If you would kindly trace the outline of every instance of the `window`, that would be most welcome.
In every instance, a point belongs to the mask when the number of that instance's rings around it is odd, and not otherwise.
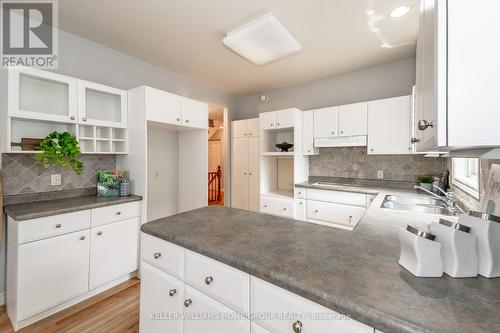
[[[479,160],[476,158],[452,158],[453,180],[453,184],[476,198],[479,198]]]

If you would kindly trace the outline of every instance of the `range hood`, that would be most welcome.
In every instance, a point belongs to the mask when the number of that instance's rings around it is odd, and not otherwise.
[[[367,136],[346,136],[344,137],[318,138],[314,139],[314,147],[348,147],[367,146]]]

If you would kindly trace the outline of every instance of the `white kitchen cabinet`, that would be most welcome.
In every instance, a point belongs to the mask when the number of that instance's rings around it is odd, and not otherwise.
[[[237,319],[237,313],[224,305],[204,294],[186,284],[185,287],[184,303],[185,305],[184,312],[187,318],[184,321],[184,333],[216,332],[219,333],[250,333],[250,321],[246,319]],[[211,314],[226,319],[217,319],[213,318],[208,320],[193,319],[189,319],[189,317],[195,318],[207,314]]]
[[[295,199],[295,219],[298,220],[302,221],[306,221],[306,200],[302,199]]]
[[[139,324],[141,333],[155,333],[159,332],[178,333],[183,333],[183,319],[178,317],[183,312],[184,292],[184,283],[157,268],[142,261],[141,268],[140,312]]]
[[[260,121],[259,125],[261,130],[280,129],[290,128],[294,127],[295,121],[295,113],[297,109],[286,109],[268,112],[262,113],[259,116]]]
[[[338,122],[339,118],[338,115],[339,111],[339,107],[328,107],[314,110],[314,138],[338,137],[338,131],[339,126]]]
[[[358,103],[346,105],[339,106],[338,117],[338,131],[339,136],[360,136],[367,135],[367,117],[368,103],[364,102],[362,103]]]
[[[18,293],[16,303],[11,305],[17,307],[13,310],[17,313],[16,318],[18,322],[50,308],[87,292],[89,274],[88,265],[90,238],[89,230],[84,230],[21,245],[17,248],[18,262],[17,267],[11,265],[10,269],[16,269],[18,278],[16,282],[16,291],[8,288],[8,292]]]
[[[149,87],[144,87],[144,99],[146,115],[146,120],[161,123],[177,125],[182,125],[181,96],[157,89]]]
[[[139,218],[136,217],[128,220],[113,223],[93,228],[91,230],[90,267],[90,290],[105,284],[125,275],[138,270],[138,261],[139,225]]]
[[[77,79],[70,77],[50,72],[29,68],[17,68],[8,70],[8,116],[20,118],[71,123],[76,123],[78,114],[78,105],[77,101],[78,89]]]
[[[260,130],[266,130],[275,129],[276,116],[276,112],[265,112],[259,114],[259,118],[260,120],[259,124]]]
[[[260,203],[260,212],[263,213],[283,217],[294,218],[294,202],[293,198],[282,198],[270,196],[261,196]]]
[[[127,103],[127,91],[83,80],[78,80],[78,121],[83,124],[121,128],[127,128],[127,114],[128,110]]]
[[[232,175],[231,190],[231,207],[254,211],[259,211],[259,194],[260,190],[259,181],[260,148],[258,135],[259,131],[257,127],[258,122],[258,118],[249,120],[232,122],[232,128],[237,130],[238,136],[232,138],[231,152],[232,166],[231,171]]]
[[[319,155],[319,148],[314,148],[314,110],[310,110],[302,112],[302,123],[303,139],[302,137],[303,146],[302,150],[304,155]]]
[[[163,241],[160,239],[141,232],[141,260],[147,262],[177,278],[183,280],[184,274],[184,248],[168,242]]]
[[[201,129],[208,129],[208,104],[198,101],[184,97],[183,97],[181,101],[182,115],[184,126]]]
[[[380,100],[372,101],[368,103],[368,154],[412,154],[411,137],[411,103],[412,99],[411,96],[400,96],[402,97],[391,98]]]

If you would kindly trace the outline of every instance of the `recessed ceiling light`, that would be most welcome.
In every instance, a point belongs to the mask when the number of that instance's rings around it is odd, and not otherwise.
[[[301,47],[300,43],[295,38],[278,19],[274,14],[269,13],[227,33],[223,40],[223,44],[249,61],[260,66],[300,51]]]
[[[390,16],[392,18],[399,18],[406,15],[411,11],[411,7],[409,6],[401,6],[396,8],[391,11]]]

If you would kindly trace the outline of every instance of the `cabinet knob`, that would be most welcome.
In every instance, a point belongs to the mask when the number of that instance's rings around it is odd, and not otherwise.
[[[247,175],[247,172],[244,172],[244,175]]]
[[[420,140],[414,137],[413,138],[412,137],[410,141],[413,145],[414,144],[420,141]]]
[[[270,127],[274,127],[274,123],[273,125],[271,122]]]
[[[434,122],[432,121],[430,122],[426,120],[419,120],[418,123],[418,129],[422,131],[427,129],[429,127],[433,128],[434,126]]]
[[[213,282],[214,278],[211,276],[209,276],[205,278],[205,284],[208,285],[209,285]]]
[[[81,236],[80,239],[81,240],[85,240],[86,237],[85,236]]]
[[[55,225],[55,228],[61,228],[62,225],[59,223]]]
[[[186,299],[184,302],[184,306],[187,307],[188,307],[192,304],[192,300],[190,299]]]
[[[317,208],[315,211],[314,209],[314,213],[318,213],[318,212]]]
[[[189,120],[185,120],[186,123],[189,123]]]
[[[85,122],[88,120],[86,119],[88,118],[84,117],[81,119]]]
[[[101,236],[99,235],[102,235],[102,231],[98,231],[97,234],[97,235]]]
[[[70,117],[71,120],[75,120],[75,117],[73,116]]]
[[[244,133],[244,136],[247,136],[247,133]]]
[[[334,131],[332,131],[331,134],[334,135]]]
[[[280,126],[280,123],[275,124],[278,126]]]
[[[374,149],[372,148],[369,150],[372,152],[374,152]]]
[[[301,333],[302,331],[302,329],[303,325],[301,321],[298,321],[294,322],[292,326],[293,330],[294,333]]]
[[[264,206],[264,208],[267,208],[268,207],[266,203]]]
[[[154,253],[154,259],[159,259],[161,257],[161,253],[157,252],[158,253]]]
[[[301,201],[300,200],[299,205],[302,205],[304,203]]]
[[[169,296],[173,297],[177,292],[176,289],[171,289],[169,292]]]
[[[345,132],[341,131],[339,132],[342,134]]]
[[[114,214],[118,215],[121,215],[121,211],[118,211]]]
[[[180,118],[176,118],[177,122],[178,121],[182,120]]]
[[[252,133],[249,133],[249,136],[252,136]]]

